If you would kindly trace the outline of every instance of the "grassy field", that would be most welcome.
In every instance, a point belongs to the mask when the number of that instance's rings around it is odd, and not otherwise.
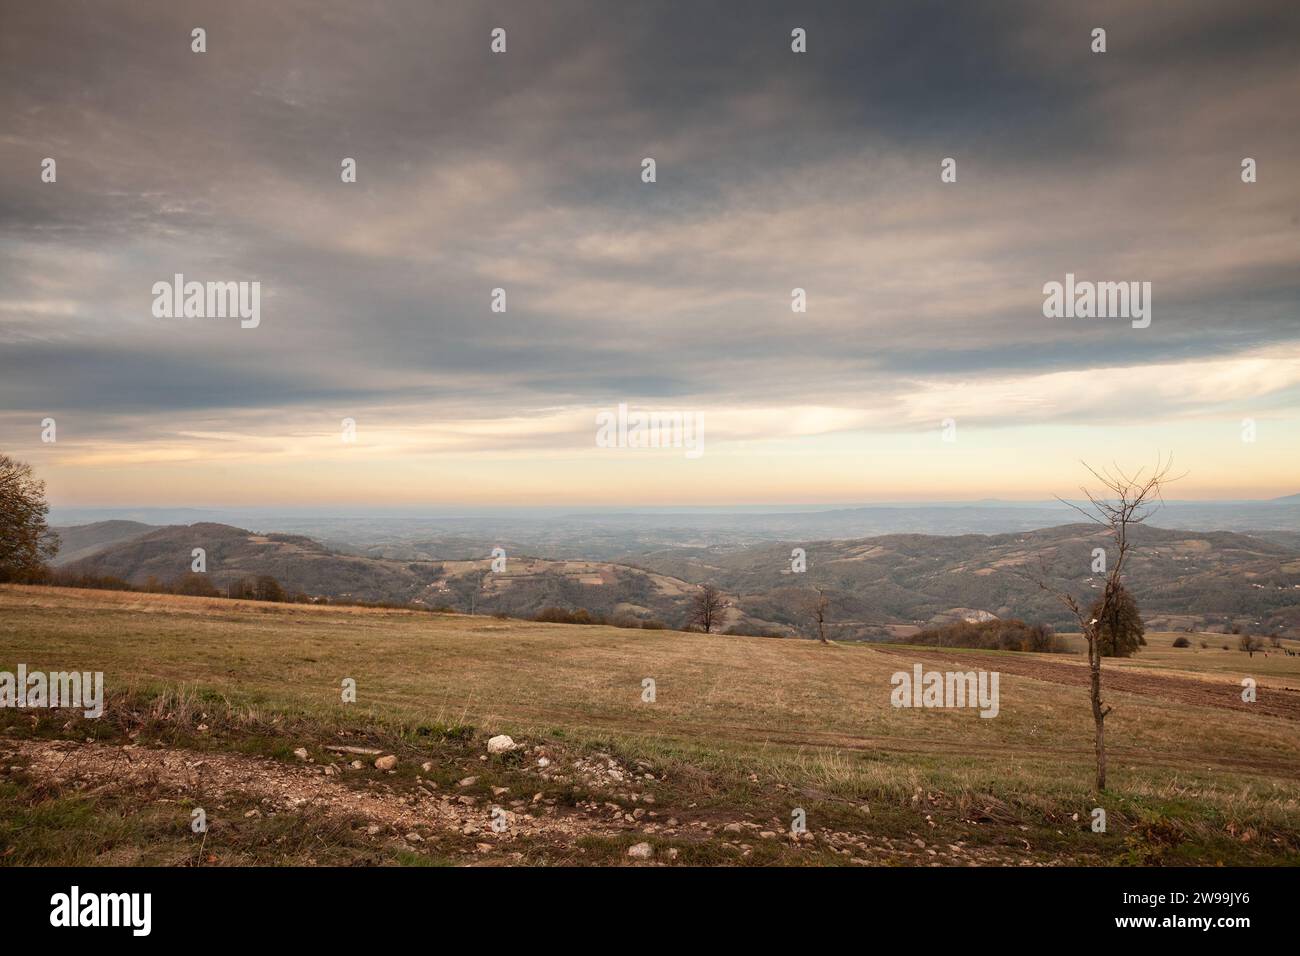
[[[1251,656],[1238,649],[1239,635],[1215,633],[1160,632],[1147,635],[1148,645],[1132,658],[1108,662],[1119,668],[1131,668],[1238,682],[1241,676],[1251,675],[1258,680],[1266,679],[1270,685],[1300,691],[1300,656],[1287,656],[1282,650],[1269,647]],[[1082,655],[1083,641],[1080,635],[1064,635],[1066,642]],[[1295,652],[1300,651],[1300,641],[1282,640],[1283,649]],[[1186,638],[1192,646],[1184,648],[1174,647],[1173,643],[1178,637]]]
[[[1236,638],[1192,635],[1193,649],[1172,648],[1173,635],[1149,635],[1150,646],[1132,661],[1106,662],[1128,688],[1110,694],[1111,791],[1092,794],[1092,742],[1086,690],[1071,683],[1083,661],[1075,656],[961,652],[544,624],[480,617],[0,586],[0,669],[103,671],[111,708],[102,721],[32,711],[0,710],[0,749],[12,751],[1,792],[0,859],[12,862],[201,862],[170,808],[159,823],[165,836],[145,838],[125,824],[152,820],[134,779],[115,789],[103,762],[119,750],[248,758],[258,775],[280,766],[295,785],[327,787],[333,801],[310,794],[296,809],[236,818],[203,845],[216,862],[616,862],[639,840],[652,844],[655,862],[961,864],[1148,863],[1296,863],[1300,858],[1300,658],[1217,650]],[[944,660],[1001,672],[1000,714],[983,720],[973,711],[891,708],[891,675],[918,662],[939,670]],[[389,791],[394,801],[430,799],[428,833],[367,832],[369,808],[347,801]],[[392,774],[337,759],[323,748],[341,741],[397,754],[401,764]],[[86,777],[60,778],[48,750],[61,738],[85,749]],[[495,798],[514,815],[509,833],[470,832]],[[151,799],[183,800],[168,763],[142,783]],[[502,732],[523,745],[507,756],[485,759],[484,740]],[[230,807],[256,810],[266,794],[220,793]],[[1240,679],[1258,680],[1260,709],[1239,701]],[[791,839],[788,822],[798,809],[806,813],[809,835]],[[1107,833],[1092,833],[1089,814],[1098,805],[1108,811]],[[343,679],[356,680],[357,703],[341,701]],[[655,682],[655,702],[641,700],[646,678]]]

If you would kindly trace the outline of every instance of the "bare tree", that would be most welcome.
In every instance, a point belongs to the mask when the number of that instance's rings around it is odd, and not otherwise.
[[[688,624],[692,627],[697,627],[706,633],[710,633],[715,626],[720,626],[722,617],[726,606],[721,594],[716,588],[707,584],[701,586],[692,603],[690,616]]]
[[[1043,580],[1038,581],[1042,588],[1055,594],[1077,619],[1087,645],[1090,674],[1090,696],[1095,728],[1096,772],[1096,789],[1102,791],[1106,786],[1105,719],[1113,709],[1102,700],[1101,666],[1103,646],[1103,623],[1114,616],[1123,592],[1122,573],[1132,545],[1129,539],[1129,527],[1145,522],[1162,502],[1162,488],[1177,477],[1171,477],[1172,458],[1167,462],[1158,456],[1153,472],[1146,476],[1143,469],[1130,475],[1115,466],[1098,471],[1084,463],[1084,467],[1100,482],[1101,488],[1095,493],[1087,488],[1081,489],[1087,504],[1081,505],[1058,498],[1093,522],[1105,527],[1114,544],[1114,553],[1109,558],[1101,599],[1087,613],[1076,598],[1067,591],[1054,592]]]
[[[825,623],[826,615],[829,605],[829,600],[823,588],[816,588],[817,597],[812,605],[812,611],[817,627],[820,641],[824,644],[829,644],[825,634]]]
[[[468,612],[472,615],[476,613],[478,597],[483,590],[489,570],[475,567],[465,574],[455,579],[452,583],[452,589],[462,601],[468,605]]]

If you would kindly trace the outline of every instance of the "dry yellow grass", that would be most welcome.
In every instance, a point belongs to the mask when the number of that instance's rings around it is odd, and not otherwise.
[[[484,730],[610,738],[632,747],[739,767],[760,766],[777,775],[834,787],[931,785],[993,788],[1025,793],[1086,792],[1092,746],[1086,694],[1074,688],[1004,673],[999,717],[983,720],[973,711],[895,709],[890,706],[890,674],[909,666],[897,656],[862,646],[824,646],[814,642],[546,624],[419,612],[267,604],[144,594],[0,586],[0,668],[103,670],[109,691],[152,685],[195,685],[243,701],[327,717],[361,711],[412,723],[469,722]],[[1108,726],[1115,786],[1192,791],[1228,799],[1250,791],[1294,810],[1300,793],[1300,738],[1294,721],[1118,693]],[[342,704],[339,685],[345,677],[357,680],[358,704]],[[646,677],[656,682],[656,702],[641,700]],[[984,667],[997,670],[996,651]]]
[[[1268,646],[1252,656],[1238,649],[1239,635],[1203,632],[1149,632],[1145,636],[1148,645],[1132,658],[1108,661],[1107,666],[1198,677],[1236,683],[1245,675],[1275,687],[1285,687],[1300,691],[1300,656],[1287,656],[1283,650],[1300,651],[1300,641],[1282,640],[1282,650]],[[1072,646],[1082,650],[1082,638],[1078,635],[1065,635]],[[1180,637],[1188,640],[1191,646],[1184,648],[1173,647],[1173,642]]]

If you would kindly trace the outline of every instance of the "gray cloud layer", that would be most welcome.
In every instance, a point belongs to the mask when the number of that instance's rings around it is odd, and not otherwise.
[[[780,3],[68,3],[6,4],[0,17],[0,403],[8,423],[46,412],[81,413],[107,432],[183,413],[389,405],[454,417],[526,416],[542,409],[632,400],[761,407],[815,403],[884,408],[906,383],[1167,363],[1295,347],[1299,341],[1300,7],[1290,2],[1102,4],[818,3],[799,13]],[[1065,275],[1155,283],[1154,325],[1044,320],[1041,286]],[[150,286],[178,271],[193,279],[262,281],[262,327],[242,331],[234,321],[154,319]],[[1261,181],[1246,188],[1237,175],[1241,156],[1258,158]],[[1088,31],[1107,27],[1110,52],[1089,54]],[[789,53],[791,27],[808,29],[809,54]],[[489,53],[491,27],[509,30],[509,53]],[[958,158],[958,183],[938,182],[942,157]],[[809,314],[790,314],[793,286],[808,289]],[[342,157],[358,159],[359,183],[339,183]],[[641,157],[657,158],[659,183],[640,183]],[[58,184],[39,182],[42,157],[58,159]],[[489,312],[489,291],[508,289],[509,313]],[[208,53],[189,52],[191,27],[207,28]]]

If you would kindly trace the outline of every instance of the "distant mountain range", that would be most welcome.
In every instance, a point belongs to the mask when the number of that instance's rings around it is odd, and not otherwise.
[[[157,526],[208,522],[308,536],[336,550],[419,560],[445,556],[453,543],[465,555],[482,554],[494,546],[557,558],[628,562],[646,553],[681,547],[717,547],[740,549],[768,542],[856,539],[888,534],[1007,534],[1057,526],[1079,520],[1078,514],[1060,501],[1020,502],[988,500],[973,502],[729,508],[566,509],[562,508],[212,509],[53,509],[51,521],[68,526],[121,518]],[[1200,531],[1238,531],[1300,542],[1300,494],[1267,501],[1169,501],[1150,519],[1151,526]]]
[[[994,614],[1069,627],[1074,623],[1057,600],[1038,585],[1040,580],[1085,598],[1101,580],[1091,570],[1095,549],[1107,546],[1098,527],[1079,523],[1008,534],[943,536],[908,534],[743,545],[685,544],[634,553],[619,561],[536,555],[515,542],[473,536],[374,544],[362,549],[332,546],[300,534],[256,532],[213,522],[161,527],[113,521],[59,529],[66,550],[58,558],[67,572],[117,576],[138,584],[173,581],[190,570],[192,548],[204,548],[210,581],[222,589],[238,578],[270,574],[290,591],[339,599],[391,602],[528,616],[552,606],[681,626],[698,584],[713,583],[730,601],[726,625],[748,632],[793,635],[810,631],[812,606],[819,589],[829,598],[832,633],[840,639],[872,639],[909,631],[930,622]],[[1300,634],[1300,543],[1293,534],[1253,535],[1219,531],[1192,532],[1144,526],[1136,529],[1127,578],[1151,627]],[[506,550],[506,571],[493,574],[489,554],[498,545]],[[806,572],[792,570],[792,550],[798,546],[806,553]]]
[[[1085,597],[1099,589],[1103,575],[1092,572],[1095,549],[1108,547],[1106,535],[1097,525],[1073,524],[1014,534],[941,536],[909,534],[805,544],[807,572],[792,572],[790,544],[772,544],[737,551],[676,549],[642,557],[637,565],[694,582],[709,580],[733,594],[750,617],[797,626],[805,623],[812,593],[820,587],[831,599],[831,618],[841,636],[870,637],[901,622],[918,623],[989,613],[1078,629],[1056,596],[1039,585]],[[1300,627],[1300,548],[1264,537],[1230,532],[1191,532],[1141,526],[1132,529],[1133,550],[1124,579],[1137,596],[1148,623],[1156,627],[1291,632]]]

